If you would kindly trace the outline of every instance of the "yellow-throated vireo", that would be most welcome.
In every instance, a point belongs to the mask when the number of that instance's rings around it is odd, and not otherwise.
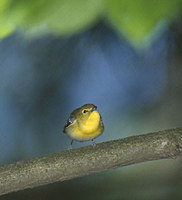
[[[94,138],[95,138],[102,134],[104,127],[102,119],[100,114],[97,109],[97,107],[93,104],[86,104],[74,110],[70,115],[69,119],[68,119],[66,124],[64,127],[63,132],[67,134],[72,140],[71,141],[70,148],[72,148],[73,140],[79,141],[80,142],[85,141],[92,140],[93,144],[93,148],[95,145]]]

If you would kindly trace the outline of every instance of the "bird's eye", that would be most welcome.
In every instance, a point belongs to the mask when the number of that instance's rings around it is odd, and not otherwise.
[[[86,113],[87,111],[88,110],[83,110],[83,113]]]

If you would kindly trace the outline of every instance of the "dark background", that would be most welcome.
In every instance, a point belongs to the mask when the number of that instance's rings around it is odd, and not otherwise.
[[[0,41],[0,164],[9,163],[67,149],[70,142],[69,138],[61,131],[71,111],[80,106],[87,103],[93,103],[97,105],[104,121],[105,131],[95,142],[101,142],[144,133],[182,126],[182,80],[182,19],[179,15],[178,18],[168,24],[146,48],[136,48],[123,36],[117,34],[115,30],[102,19],[83,31],[75,34],[60,36],[52,34],[45,34],[30,40],[23,38],[20,29]],[[0,197],[0,199],[119,199],[182,199],[182,177],[181,172],[182,160],[178,158],[174,160],[163,160],[139,164],[71,180],[14,193]],[[78,143],[74,142],[73,148],[91,144],[91,142]]]

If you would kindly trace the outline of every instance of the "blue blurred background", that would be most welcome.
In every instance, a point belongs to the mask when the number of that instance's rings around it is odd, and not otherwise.
[[[105,131],[103,135],[96,140],[99,142],[124,137],[129,135],[172,127],[177,125],[161,126],[157,119],[153,122],[145,117],[146,123],[155,123],[154,127],[138,121],[142,114],[148,114],[155,110],[150,107],[159,103],[166,93],[169,81],[168,64],[168,52],[171,45],[174,44],[172,38],[168,39],[167,32],[163,34],[159,40],[143,53],[138,53],[128,44],[124,40],[119,38],[113,31],[101,22],[97,26],[79,35],[65,38],[60,38],[49,36],[29,41],[23,40],[17,33],[1,41],[0,45],[1,75],[0,79],[1,91],[0,100],[1,110],[0,115],[1,127],[0,144],[2,154],[0,158],[1,163],[10,162],[66,149],[69,143],[69,139],[62,132],[63,127],[71,111],[76,108],[86,103],[93,103],[97,105],[102,115],[105,126]],[[75,148],[88,143],[74,143]],[[134,122],[130,122],[129,118],[136,118]],[[151,110],[145,112],[146,108]]]
[[[182,84],[181,80],[182,74],[182,28],[182,18],[178,17],[173,23],[167,24],[147,48],[136,49],[124,36],[120,35],[103,20],[101,20],[83,31],[72,35],[56,36],[52,34],[41,35],[30,40],[23,37],[18,30],[0,41],[0,164],[13,162],[64,150],[68,148],[70,140],[62,131],[64,125],[72,110],[87,103],[93,103],[98,106],[105,125],[105,131],[95,142],[101,142],[134,135],[170,128],[182,126],[181,120],[182,116]],[[172,199],[182,199],[181,184],[181,158],[173,161],[158,161],[136,165],[112,171],[55,184],[21,192],[5,195],[2,199],[94,199]],[[75,141],[73,148],[91,144],[91,142],[79,143]]]

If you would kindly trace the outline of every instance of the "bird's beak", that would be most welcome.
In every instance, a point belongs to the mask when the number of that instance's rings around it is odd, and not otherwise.
[[[96,109],[97,111],[97,107],[96,106],[92,108],[91,112],[95,111]]]

